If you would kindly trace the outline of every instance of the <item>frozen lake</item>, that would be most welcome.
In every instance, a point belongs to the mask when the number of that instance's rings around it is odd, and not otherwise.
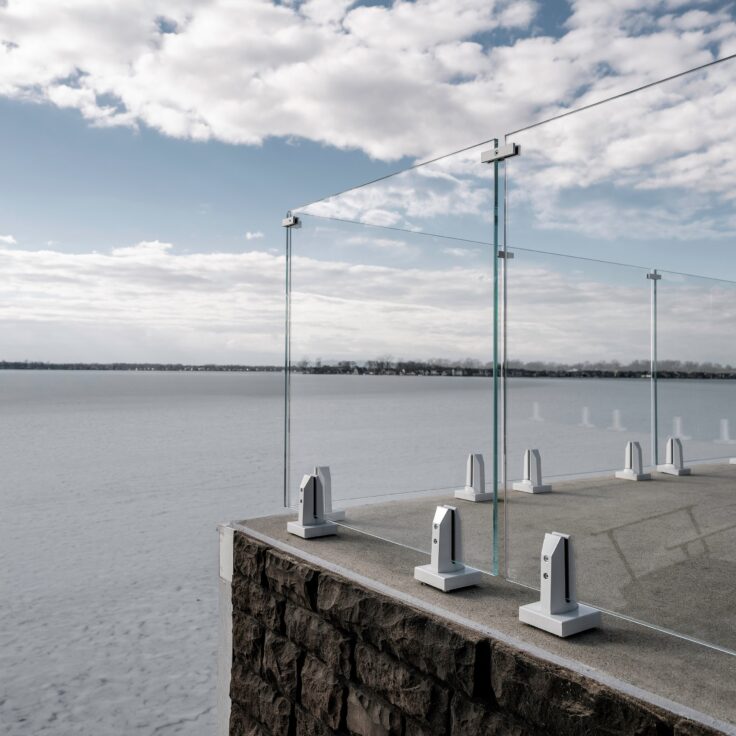
[[[1,371],[0,376],[0,466],[2,470],[0,540],[0,723],[8,735],[204,734],[213,730],[216,641],[216,522],[277,511],[282,503],[283,375],[264,373],[202,373]],[[480,378],[320,376],[292,377],[292,483],[315,462],[332,465],[335,497],[349,499],[450,487],[463,481],[465,455],[472,450],[491,454],[491,381]],[[540,447],[548,474],[567,475],[613,469],[622,463],[625,439],[641,439],[648,458],[649,384],[644,380],[520,379],[508,383],[509,477],[518,476],[524,446]],[[673,429],[688,437],[686,453],[701,460],[735,454],[729,435],[736,422],[732,381],[663,381],[660,394],[661,443]]]

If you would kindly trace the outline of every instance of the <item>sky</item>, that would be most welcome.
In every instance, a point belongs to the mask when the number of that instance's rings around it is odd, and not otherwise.
[[[294,347],[299,356],[357,360],[380,356],[483,358],[488,356],[492,171],[479,163],[480,147],[305,208],[304,204],[454,150],[469,146],[736,52],[736,25],[732,3],[647,0],[548,2],[489,0],[424,0],[388,2],[231,0],[0,0],[0,315],[0,359],[279,363],[283,347],[284,233],[279,222],[289,208],[303,212],[304,228],[294,232]],[[509,271],[517,302],[509,317],[519,359],[633,359],[643,357],[626,344],[627,329],[648,319],[647,269],[658,268],[736,280],[734,192],[736,169],[731,153],[736,116],[735,60],[513,136],[523,153],[506,164],[507,245],[517,250]],[[694,338],[677,355],[736,362],[725,353],[712,315],[731,314],[732,286],[670,275],[670,279]],[[569,256],[639,265],[594,267]],[[598,323],[609,339],[586,340]],[[547,328],[535,327],[534,314],[549,316]],[[669,314],[662,330],[682,327]],[[556,258],[534,254],[537,250],[567,254]],[[539,282],[548,286],[540,303]]]

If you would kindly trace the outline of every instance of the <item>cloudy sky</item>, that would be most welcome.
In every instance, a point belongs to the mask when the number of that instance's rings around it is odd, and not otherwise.
[[[555,2],[468,0],[393,2],[226,0],[0,0],[0,359],[278,362],[282,343],[283,233],[278,223],[286,210],[435,156],[523,128],[528,124],[736,53],[736,25],[732,3],[639,0]],[[733,144],[736,122],[736,62],[726,63],[511,137],[522,145],[522,157],[508,163],[508,246],[519,250],[514,261],[518,323],[528,359],[623,358],[622,331],[638,316],[640,272],[586,267],[582,262],[523,254],[541,250],[736,279]],[[491,179],[475,149],[306,208],[305,227],[295,234],[295,348],[308,357],[479,357],[487,355]],[[681,303],[709,304],[711,314],[731,314],[728,285],[679,280]],[[568,319],[577,309],[617,338],[597,342],[594,352]],[[538,314],[556,315],[554,331],[534,334]],[[717,337],[697,350],[717,354]]]

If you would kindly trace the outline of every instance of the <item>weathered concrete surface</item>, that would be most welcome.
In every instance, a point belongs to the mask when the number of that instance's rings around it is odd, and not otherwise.
[[[338,536],[311,542],[286,536],[283,516],[235,525],[233,597],[233,653],[231,734],[316,734],[350,734],[354,736],[469,734],[649,734],[653,736],[704,735],[718,732],[702,718],[621,684],[608,682],[603,674],[555,658],[553,650],[567,656],[599,654],[598,664],[624,662],[634,641],[626,639],[634,632],[662,636],[605,619],[605,629],[562,642],[533,631],[531,638],[551,646],[544,652],[508,636],[501,629],[520,600],[531,598],[517,587],[490,578],[477,589],[446,595],[414,583],[410,571],[422,555],[342,528]],[[722,710],[734,709],[734,670],[726,682],[718,676],[730,673],[700,670],[701,684],[715,698],[728,699]],[[673,650],[653,670],[672,676]],[[688,651],[678,653],[685,671],[693,665],[688,655],[699,650],[687,643]],[[651,658],[656,657],[664,640],[649,640]]]
[[[693,476],[677,477],[654,473],[652,481],[635,483],[607,477],[553,483],[553,493],[534,495],[508,490],[505,503],[499,505],[499,530],[507,533],[499,546],[501,569],[507,565],[509,579],[538,588],[539,554],[544,532],[557,531],[574,535],[577,553],[578,597],[586,603],[736,651],[736,464],[706,464],[693,466]],[[350,507],[345,526],[429,553],[429,524],[437,503],[451,503],[460,509],[464,529],[466,563],[491,573],[492,545],[492,505],[460,502],[449,496],[435,495],[409,499],[390,498],[384,503]]]

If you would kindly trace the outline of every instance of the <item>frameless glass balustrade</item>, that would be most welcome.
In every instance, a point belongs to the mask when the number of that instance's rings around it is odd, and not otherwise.
[[[736,113],[733,61],[693,71],[602,102],[587,92],[579,110],[549,109],[547,120],[508,134],[505,146],[520,145],[520,153],[492,166],[481,162],[482,145],[294,210],[301,227],[287,229],[287,327],[285,503],[294,506],[301,477],[318,466],[330,466],[332,503],[346,513],[339,523],[428,553],[430,545],[429,522],[436,503],[455,503],[472,529],[466,563],[494,572],[503,535],[502,571],[514,582],[538,588],[540,547],[546,531],[574,534],[578,558],[578,596],[589,604],[732,653],[736,650],[728,595],[736,557],[736,510],[729,490],[736,483],[734,393],[734,270],[728,257],[736,236],[731,145]],[[485,462],[484,490],[498,502],[476,505],[453,497],[464,486],[467,455],[482,452]],[[503,228],[499,238],[494,210],[501,195]],[[505,501],[502,524],[498,524],[499,501]]]
[[[521,154],[506,163],[506,248],[514,257],[505,259],[504,362],[505,571],[510,579],[535,588],[539,583],[539,551],[544,532],[573,533],[577,545],[579,598],[584,602],[732,652],[736,650],[730,590],[736,564],[736,465],[729,463],[734,435],[734,284],[729,281],[682,275],[691,271],[727,276],[736,234],[736,216],[733,205],[734,62],[726,62],[509,134],[507,141],[521,145]],[[545,493],[531,493],[520,481],[524,449],[540,449]]]
[[[726,460],[736,455],[736,318],[736,283],[724,280],[712,279],[662,271],[658,286],[656,318],[657,348],[658,441],[660,462],[665,462],[667,437],[678,437],[683,444],[686,460],[692,462]]]
[[[493,345],[494,304],[493,167],[481,165],[479,146],[293,211],[300,227],[289,229],[288,450],[285,501],[294,506],[302,477],[318,466],[329,466],[333,509],[346,511],[341,524],[429,553],[434,509],[440,503],[458,504],[465,527],[466,562],[489,571],[492,561],[493,404],[494,396]],[[468,454],[482,453],[486,472],[483,488],[492,502],[479,505],[454,499],[454,491],[465,486]]]

